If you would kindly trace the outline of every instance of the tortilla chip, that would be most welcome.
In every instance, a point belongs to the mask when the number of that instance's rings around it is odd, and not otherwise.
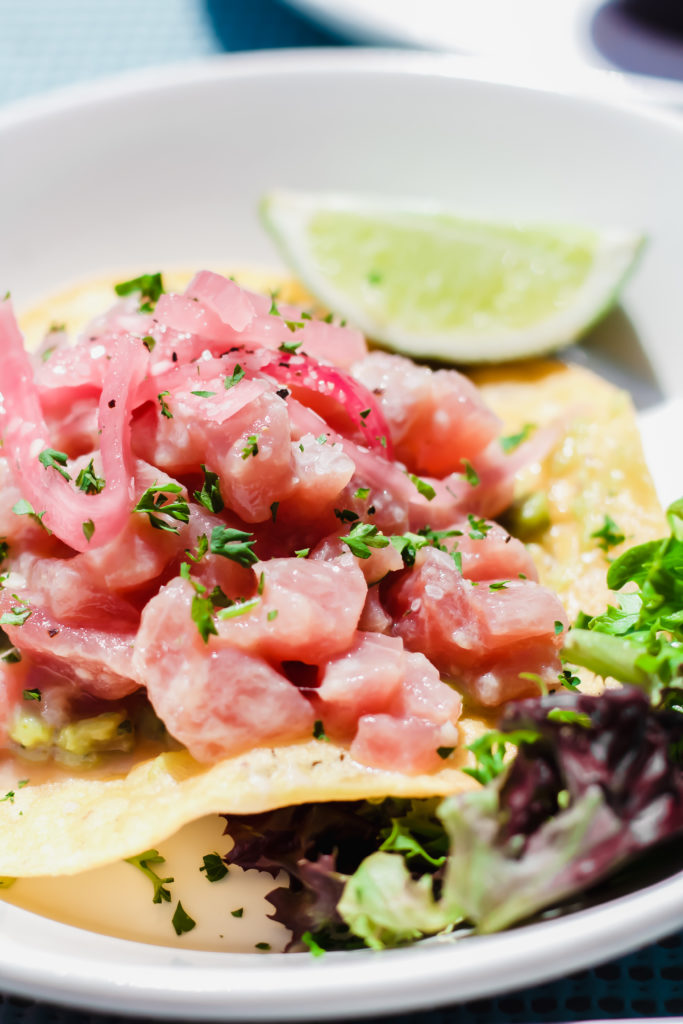
[[[42,765],[33,783],[15,789],[13,799],[0,803],[0,875],[17,876],[72,874],[136,854],[163,841],[187,823],[211,813],[254,813],[302,802],[445,795],[476,787],[477,783],[459,769],[474,760],[464,747],[491,726],[491,721],[467,712],[460,722],[460,745],[438,773],[413,777],[361,766],[341,746],[318,740],[272,748],[260,748],[211,766],[197,764],[186,752],[168,752],[138,764],[128,771],[76,775]],[[605,607],[607,559],[590,534],[600,528],[607,512],[626,536],[625,546],[664,534],[664,520],[643,457],[632,406],[627,395],[584,369],[548,361],[482,370],[474,376],[489,404],[500,414],[509,433],[531,420],[540,425],[562,418],[561,437],[549,457],[520,476],[519,492],[543,488],[548,496],[552,527],[531,546],[543,582],[557,591],[566,602],[571,618],[580,607],[594,613]],[[89,289],[76,289],[50,310],[73,329],[93,308],[82,297]],[[31,765],[22,760],[4,767],[4,779],[31,775]],[[24,322],[34,332],[49,322],[39,310]],[[294,285],[281,292],[286,300],[305,302],[305,295]],[[250,275],[248,284],[266,286],[274,279]],[[104,284],[99,289],[98,312],[102,306]],[[110,278],[105,287],[110,298]],[[188,275],[177,275],[180,284]]]

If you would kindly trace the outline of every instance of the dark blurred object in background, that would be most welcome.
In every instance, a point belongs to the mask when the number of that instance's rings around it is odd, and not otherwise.
[[[611,0],[598,8],[591,24],[592,43],[604,58],[621,70],[664,78],[683,80],[683,0]]]

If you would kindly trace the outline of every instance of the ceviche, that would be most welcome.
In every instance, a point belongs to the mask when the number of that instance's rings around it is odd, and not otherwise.
[[[153,902],[172,901],[157,846],[181,826],[206,814],[225,814],[234,845],[226,858],[211,853],[198,864],[210,883],[222,879],[231,863],[289,875],[270,897],[276,918],[292,930],[291,950],[390,945],[461,926],[486,931],[506,926],[583,889],[647,845],[681,828],[681,718],[677,703],[681,520],[675,507],[666,541],[626,396],[586,371],[549,362],[481,373],[478,384],[453,369],[433,368],[368,346],[361,333],[276,291],[260,294],[216,273],[202,270],[183,291],[168,291],[156,272],[116,284],[117,302],[73,340],[55,323],[36,352],[27,352],[8,297],[0,306],[2,631],[0,738],[7,791],[1,805],[0,873],[7,878],[67,874],[126,858],[153,880]],[[605,613],[608,591],[628,583],[639,588]],[[182,935],[196,923],[178,900],[172,926]],[[593,673],[639,686],[604,691]],[[582,693],[572,664],[586,666]],[[657,826],[641,827],[657,809]]]

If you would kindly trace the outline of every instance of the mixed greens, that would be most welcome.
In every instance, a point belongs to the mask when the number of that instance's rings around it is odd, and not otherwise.
[[[478,765],[470,771],[483,785],[479,790],[444,799],[302,805],[228,820],[228,830],[235,842],[226,862],[288,875],[288,885],[275,888],[268,898],[274,907],[273,918],[292,930],[292,951],[392,946],[447,930],[493,932],[581,895],[643,851],[683,830],[683,502],[681,498],[666,512],[671,536],[628,549],[609,566],[608,586],[622,592],[604,614],[592,618],[582,614],[565,639],[564,660],[625,684],[596,698],[577,691],[577,677],[567,668],[558,681],[558,692],[508,705],[496,730],[472,744]]]

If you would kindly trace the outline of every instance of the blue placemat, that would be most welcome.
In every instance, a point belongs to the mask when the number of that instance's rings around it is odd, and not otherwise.
[[[281,47],[336,45],[347,42],[315,26],[273,0],[0,0],[0,104],[70,83],[130,69],[192,59],[228,51]],[[407,1024],[500,1024],[507,1022],[565,1021],[606,1018],[683,1015],[683,932],[626,957],[552,983],[493,999],[485,999],[437,1011],[392,1018]],[[95,1016],[0,995],[0,1024],[106,1024],[119,1018]]]

